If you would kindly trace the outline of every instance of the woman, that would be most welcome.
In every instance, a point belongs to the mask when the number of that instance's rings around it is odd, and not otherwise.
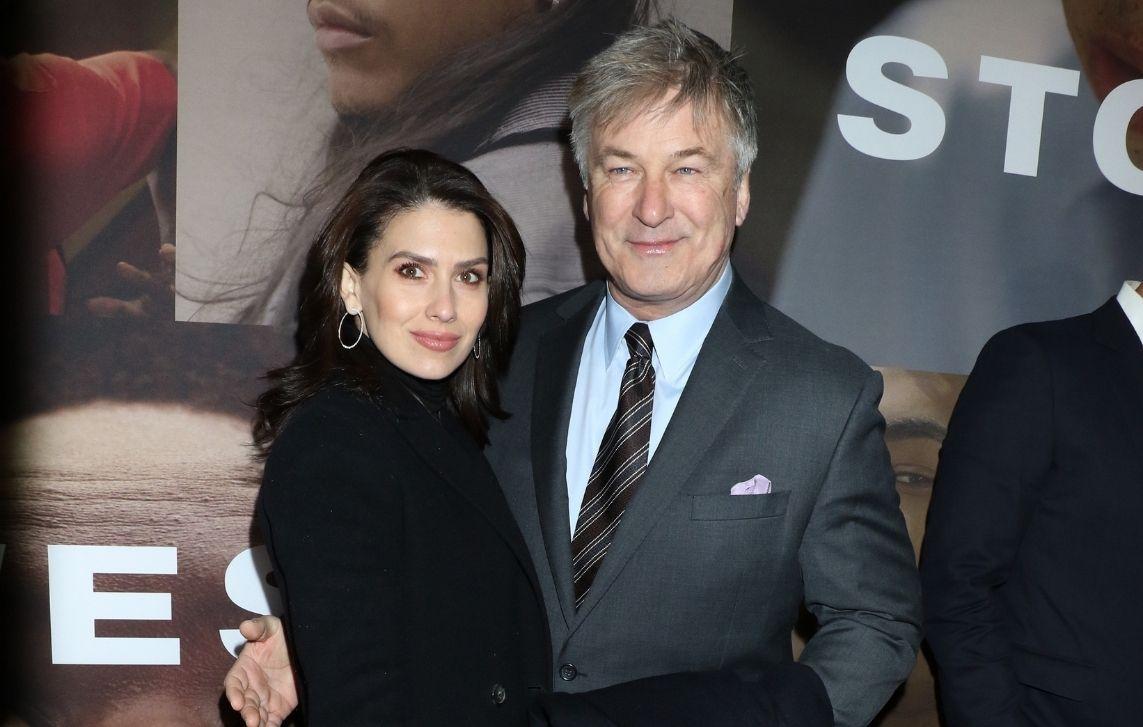
[[[357,176],[312,245],[299,308],[298,354],[292,365],[269,373],[273,386],[258,399],[253,438],[267,457],[257,512],[285,602],[287,631],[303,704],[311,724],[521,724],[530,696],[539,693],[547,681],[547,631],[539,588],[524,544],[481,449],[488,416],[503,416],[497,401],[496,372],[506,359],[517,322],[525,254],[511,219],[470,172],[427,151],[399,150],[379,155]]]

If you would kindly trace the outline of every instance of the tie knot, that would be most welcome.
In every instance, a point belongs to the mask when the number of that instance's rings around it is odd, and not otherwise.
[[[628,347],[630,356],[650,360],[653,349],[653,343],[648,325],[642,322],[637,322],[631,326],[624,336]]]

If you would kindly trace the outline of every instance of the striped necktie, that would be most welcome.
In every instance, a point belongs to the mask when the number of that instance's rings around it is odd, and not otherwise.
[[[647,468],[655,377],[651,359],[653,344],[647,323],[637,322],[624,334],[630,355],[623,374],[617,408],[606,429],[590,474],[572,540],[572,567],[576,609],[582,604],[612,540],[626,506],[634,494]]]

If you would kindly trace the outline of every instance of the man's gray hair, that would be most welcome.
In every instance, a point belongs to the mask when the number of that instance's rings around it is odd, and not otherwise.
[[[757,119],[752,88],[745,70],[737,63],[738,54],[726,51],[713,40],[670,17],[650,27],[637,27],[618,36],[612,45],[591,59],[578,76],[569,95],[569,107],[572,124],[571,144],[576,162],[585,185],[589,177],[589,151],[593,133],[614,124],[622,124],[647,111],[670,91],[677,90],[677,94],[661,110],[667,114],[691,102],[697,127],[711,111],[719,115],[730,137],[730,143],[737,162],[737,181],[741,181],[757,155]]]

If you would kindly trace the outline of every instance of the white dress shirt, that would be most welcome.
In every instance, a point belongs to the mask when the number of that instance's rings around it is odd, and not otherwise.
[[[620,384],[630,354],[623,335],[637,320],[613,298],[609,288],[585,337],[574,393],[565,453],[570,531],[574,535],[578,514],[600,443],[618,404]],[[648,322],[653,345],[652,363],[655,373],[655,382],[648,458],[652,458],[682,393],[704,341],[731,285],[732,275],[728,264],[715,284],[691,305],[667,317]]]
[[[1117,296],[1117,301],[1143,343],[1143,297],[1136,290],[1140,283],[1136,281],[1129,280],[1124,282]]]

